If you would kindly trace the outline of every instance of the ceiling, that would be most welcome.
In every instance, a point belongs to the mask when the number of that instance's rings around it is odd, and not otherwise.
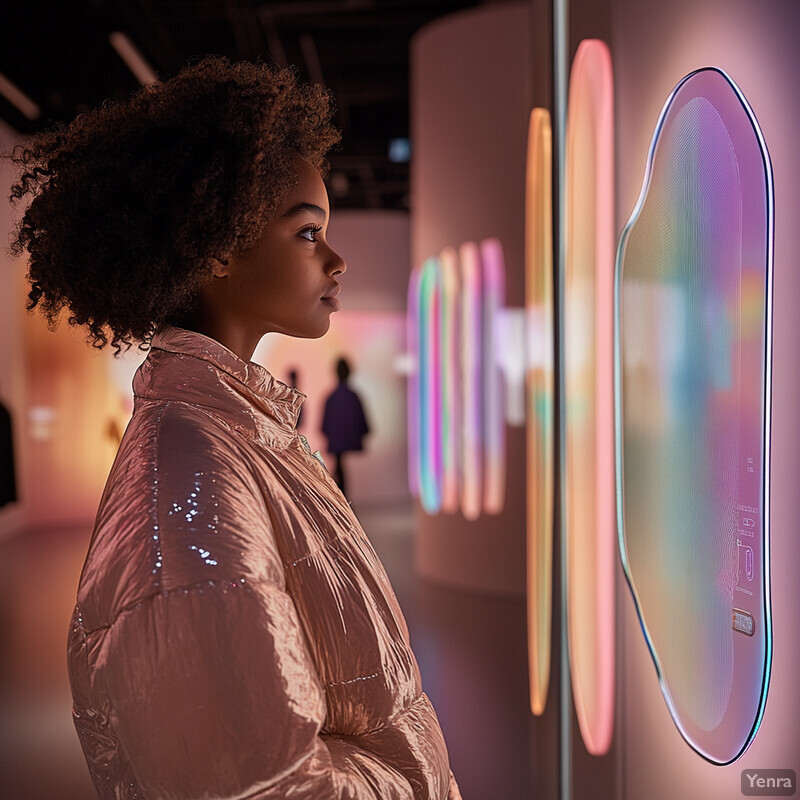
[[[33,132],[67,120],[108,98],[123,99],[140,85],[108,40],[111,33],[119,30],[129,38],[162,80],[174,74],[193,56],[214,53],[237,59],[261,60],[296,66],[302,79],[325,83],[333,91],[338,108],[336,122],[343,132],[342,147],[331,155],[330,195],[334,207],[406,209],[409,202],[409,162],[390,159],[390,141],[409,137],[409,41],[414,32],[432,19],[482,3],[462,0],[287,0],[281,3],[258,0],[15,0],[3,0],[3,18],[0,27],[0,72],[34,102],[40,112],[33,120],[0,95],[0,117],[21,133]]]

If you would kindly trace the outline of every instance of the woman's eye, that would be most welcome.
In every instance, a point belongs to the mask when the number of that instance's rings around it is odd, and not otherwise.
[[[317,243],[317,235],[321,232],[322,228],[315,226],[302,230],[299,235],[304,238],[311,242]]]

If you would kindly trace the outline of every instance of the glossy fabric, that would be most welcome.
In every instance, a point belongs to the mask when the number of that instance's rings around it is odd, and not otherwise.
[[[331,478],[294,429],[303,396],[209,338],[177,328],[166,328],[154,337],[151,352],[134,379],[135,408],[104,491],[80,585],[68,645],[75,723],[99,797],[159,800],[380,798],[454,800],[461,797],[449,769],[446,749],[433,708],[421,688],[419,671],[409,644],[406,625],[386,575],[368,539]]]

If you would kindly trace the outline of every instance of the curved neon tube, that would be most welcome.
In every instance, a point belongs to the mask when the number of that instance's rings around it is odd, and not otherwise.
[[[436,514],[441,508],[441,433],[440,410],[441,376],[439,367],[440,349],[439,324],[440,288],[440,267],[436,258],[430,258],[423,263],[420,285],[419,341],[420,345],[419,392],[420,498],[423,509],[430,514]]]
[[[459,473],[461,428],[460,423],[460,381],[459,348],[460,343],[458,261],[457,253],[451,246],[443,249],[439,256],[441,275],[440,334],[440,381],[441,389],[439,414],[441,421],[441,507],[445,513],[455,513],[459,508]]]
[[[545,707],[549,683],[552,597],[554,392],[552,198],[552,137],[549,111],[538,108],[532,111],[529,126],[526,185],[525,301],[526,313],[526,381],[527,427],[526,433],[527,509],[527,603],[530,704],[534,715],[541,715]]]
[[[480,243],[483,289],[483,405],[484,453],[483,511],[487,514],[499,514],[503,509],[505,498],[505,444],[504,379],[500,362],[499,316],[505,305],[505,265],[502,244],[496,239],[487,239]]]
[[[482,377],[482,356],[481,261],[479,248],[474,242],[461,244],[459,251],[461,286],[461,312],[460,316],[462,393],[461,400],[462,443],[461,510],[466,520],[476,520],[482,511],[483,440]]]
[[[422,271],[419,266],[412,269],[409,281],[407,304],[407,349],[411,357],[411,368],[408,376],[407,391],[408,447],[408,461],[407,470],[409,487],[411,495],[418,498],[420,494],[419,479],[421,469],[419,440],[420,374],[421,359],[419,338],[420,316],[420,286]]]
[[[616,537],[615,520],[613,374],[614,176],[613,110],[613,81],[610,52],[600,40],[584,40],[578,47],[571,70],[566,137],[566,180],[567,228],[565,294],[566,473],[568,638],[573,694],[581,734],[589,753],[603,755],[610,746],[613,730],[614,700],[614,574]]]

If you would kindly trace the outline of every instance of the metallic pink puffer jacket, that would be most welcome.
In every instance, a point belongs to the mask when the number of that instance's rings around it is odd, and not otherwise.
[[[447,751],[434,710],[424,692],[403,616],[378,558],[343,496],[294,428],[302,396],[208,337],[178,328],[165,328],[153,339],[151,352],[134,379],[135,409],[105,488],[81,581],[67,648],[76,727],[99,797],[168,800],[366,799],[455,800],[461,796],[449,770]]]

